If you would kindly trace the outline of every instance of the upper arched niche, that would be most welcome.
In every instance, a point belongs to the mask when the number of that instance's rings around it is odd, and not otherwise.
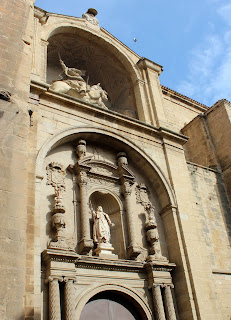
[[[64,63],[69,67],[71,67],[86,71],[84,79],[89,85],[100,83],[103,89],[107,91],[109,99],[107,103],[107,108],[131,117],[137,118],[136,105],[133,85],[132,76],[124,62],[122,58],[117,55],[113,50],[109,50],[108,44],[100,38],[95,36],[89,32],[76,28],[69,29],[61,28],[51,35],[48,40],[47,65],[47,82],[52,83],[53,81],[61,79],[62,69],[59,60],[59,53]]]

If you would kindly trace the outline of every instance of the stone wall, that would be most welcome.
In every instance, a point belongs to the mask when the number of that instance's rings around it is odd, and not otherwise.
[[[227,188],[227,192],[230,196],[231,186],[230,165],[231,157],[229,152],[230,148],[231,132],[230,114],[231,110],[230,104],[227,100],[222,100],[217,102],[214,106],[202,115],[197,117],[188,124],[182,129],[182,133],[188,136],[189,140],[185,145],[187,160],[204,166],[213,167],[217,167],[222,172]],[[231,199],[229,195],[229,202]]]
[[[203,254],[207,255],[210,261],[212,276],[214,282],[212,295],[214,302],[218,302],[221,306],[222,314],[222,319],[229,319],[231,310],[229,301],[230,297],[230,293],[229,289],[231,278],[230,258],[231,258],[230,242],[231,226],[231,212],[225,190],[225,187],[222,175],[215,171],[205,168],[190,164],[188,166],[193,187],[194,199],[192,207],[199,212],[199,222],[198,229],[200,232],[200,236],[204,238],[206,246],[205,252],[201,251],[196,253],[202,258]]]
[[[230,279],[230,211],[225,184],[230,185],[230,159],[229,144],[231,132],[230,121],[230,106],[226,101],[220,102],[211,109],[160,85],[158,76],[162,72],[162,67],[135,54],[102,28],[92,27],[84,19],[51,14],[37,8],[33,25],[33,0],[2,1],[1,7],[2,11],[1,29],[4,33],[1,43],[3,48],[0,73],[2,81],[1,88],[11,93],[10,100],[2,93],[0,116],[1,192],[1,250],[0,269],[2,288],[0,292],[0,319],[46,319],[48,311],[48,285],[44,282],[47,277],[45,264],[41,265],[41,253],[55,234],[51,227],[51,212],[54,200],[53,187],[47,184],[46,167],[52,161],[62,162],[66,168],[76,163],[75,147],[78,139],[83,137],[89,144],[88,155],[115,165],[116,152],[123,151],[127,153],[130,169],[134,172],[138,184],[144,182],[150,190],[151,200],[155,207],[161,253],[178,266],[173,275],[176,300],[180,319],[227,319],[230,314],[229,300],[230,294],[227,284]],[[45,81],[47,57],[46,53],[49,37],[61,25],[66,33],[81,29],[82,33],[93,39],[119,58],[130,74],[135,96],[139,120],[49,91]],[[80,205],[79,198],[75,199],[73,192],[78,189],[71,174],[67,172],[67,190],[63,197],[66,207],[67,233],[76,247],[81,227],[78,215]],[[140,262],[145,259],[148,247],[144,231],[144,218],[142,205],[136,203],[135,189],[132,196],[134,220],[134,232],[137,236],[138,246],[145,250]],[[124,277],[128,286],[132,284],[153,309],[146,276],[140,279],[136,273]],[[127,232],[125,214],[121,219],[124,223],[119,232],[124,231],[123,239],[114,243],[120,257],[125,258]],[[202,166],[217,166],[224,176],[215,171],[186,163],[185,154],[187,159]],[[86,285],[93,280],[83,266],[82,275]],[[98,286],[116,275],[108,269],[106,277],[98,281]],[[56,261],[57,273],[65,267],[61,261]],[[189,122],[182,131],[189,139],[184,150],[183,145],[188,139],[178,132]],[[102,276],[101,271],[93,270],[92,277]],[[123,274],[121,272],[115,283],[120,284]],[[118,211],[114,223],[121,223]],[[30,75],[33,79],[29,100]],[[138,263],[141,270],[144,263],[135,261],[133,266]],[[77,273],[73,262],[73,272],[75,278]],[[74,289],[82,291],[76,284]],[[225,298],[222,289],[225,285]]]
[[[0,154],[0,168],[1,176],[0,183],[1,223],[1,229],[0,233],[1,241],[0,275],[1,276],[0,305],[0,319],[24,319],[24,313],[27,320],[31,319],[32,313],[23,307],[28,303],[28,298],[25,293],[33,282],[29,272],[26,272],[27,262],[31,264],[31,270],[33,263],[33,255],[26,254],[27,239],[33,240],[33,223],[27,220],[27,208],[30,204],[27,195],[29,186],[28,183],[28,174],[30,174],[30,164],[28,157],[30,147],[29,140],[30,121],[27,102],[29,95],[29,89],[31,66],[31,45],[33,34],[33,1],[29,0],[23,1],[3,0],[0,5],[1,15],[0,28],[1,32],[0,67]]]

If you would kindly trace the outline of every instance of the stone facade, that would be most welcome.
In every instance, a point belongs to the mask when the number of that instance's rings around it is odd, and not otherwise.
[[[230,162],[230,103],[223,99],[210,108],[161,85],[158,78],[163,68],[154,62],[138,56],[102,27],[96,17],[97,11],[91,8],[79,18],[49,13],[34,6],[33,0],[19,1],[2,1],[1,40],[1,83],[0,87],[1,155],[1,177],[0,181],[1,201],[1,260],[0,318],[6,320],[14,319],[41,320],[82,320],[98,302],[114,303],[112,319],[116,318],[116,312],[129,314],[131,319],[183,320],[194,319],[210,320],[231,319],[230,299],[231,291],[230,244],[231,229],[230,194],[231,187]],[[100,319],[107,319],[101,310]]]

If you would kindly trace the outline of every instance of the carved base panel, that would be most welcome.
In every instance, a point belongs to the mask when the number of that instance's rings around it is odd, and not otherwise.
[[[88,254],[93,247],[94,246],[93,241],[94,240],[88,239],[82,239],[79,243],[79,249],[81,254]]]
[[[130,246],[129,248],[128,246],[128,257],[131,259],[136,259],[137,257],[141,252],[141,248],[139,247],[134,246]]]
[[[105,243],[100,243],[102,244],[98,244],[97,248],[95,250],[96,256],[97,256],[103,259],[111,259],[116,260],[118,259],[118,255],[113,254],[114,249],[111,244]]]

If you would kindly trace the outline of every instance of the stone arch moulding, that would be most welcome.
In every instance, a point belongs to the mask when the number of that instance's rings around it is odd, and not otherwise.
[[[133,82],[133,84],[140,78],[140,74],[139,70],[136,65],[140,57],[134,53],[137,57],[137,61],[133,61],[125,54],[125,50],[122,48],[124,45],[114,37],[112,36],[102,28],[98,32],[92,29],[88,30],[84,25],[73,26],[73,24],[66,22],[60,22],[58,28],[57,25],[58,24],[44,25],[42,29],[41,39],[48,42],[50,37],[60,33],[65,33],[78,34],[79,30],[86,34],[84,35],[89,35],[93,41],[98,41],[116,56],[118,57],[129,73]],[[129,50],[131,49],[126,48]],[[113,40],[113,45],[112,43]]]
[[[145,315],[147,320],[151,320],[153,319],[152,312],[149,307],[139,294],[131,289],[123,286],[118,285],[106,284],[102,284],[104,285],[96,286],[91,286],[87,291],[83,292],[78,301],[77,302],[75,310],[76,310],[76,316],[78,320],[84,307],[89,300],[90,299],[97,294],[101,292],[108,291],[117,291],[115,292],[124,294],[129,297],[140,306]]]
[[[176,202],[175,198],[174,193],[167,179],[162,171],[159,167],[147,154],[131,141],[121,135],[119,135],[108,130],[95,127],[75,127],[62,131],[54,136],[47,140],[38,152],[36,162],[36,176],[42,180],[44,173],[44,161],[49,151],[61,144],[62,144],[70,140],[74,140],[77,134],[80,138],[81,134],[96,134],[109,137],[129,147],[138,154],[150,165],[153,170],[153,174],[155,174],[161,182],[167,194],[169,201],[168,205],[176,206]]]

